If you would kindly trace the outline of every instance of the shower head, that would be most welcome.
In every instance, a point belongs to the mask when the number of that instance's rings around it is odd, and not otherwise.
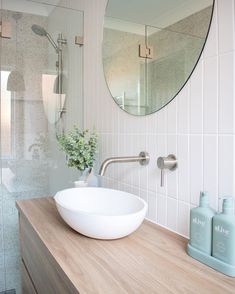
[[[32,31],[36,34],[43,37],[47,37],[47,38],[58,54],[59,51],[59,48],[48,32],[42,27],[38,25],[34,24],[31,27]]]
[[[47,31],[42,27],[38,25],[34,24],[31,28],[34,33],[40,36],[47,36]]]

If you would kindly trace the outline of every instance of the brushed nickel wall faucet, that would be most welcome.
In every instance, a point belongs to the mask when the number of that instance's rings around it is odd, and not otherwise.
[[[164,185],[164,174],[166,169],[173,171],[178,167],[178,163],[175,155],[171,154],[166,157],[158,157],[157,161],[157,165],[161,170],[161,182],[160,186],[163,187]]]
[[[143,151],[141,152],[140,152],[138,156],[133,156],[119,157],[115,157],[107,158],[102,164],[100,168],[99,173],[100,176],[104,176],[105,173],[108,166],[109,165],[112,163],[118,163],[135,162],[139,162],[141,166],[142,165],[146,165],[149,163],[150,159],[149,155],[147,152]]]

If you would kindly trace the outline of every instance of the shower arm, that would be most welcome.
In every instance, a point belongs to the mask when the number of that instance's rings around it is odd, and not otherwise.
[[[47,33],[46,36],[49,41],[54,48],[57,54],[59,54],[59,53],[61,50],[57,45],[50,35],[51,34]]]

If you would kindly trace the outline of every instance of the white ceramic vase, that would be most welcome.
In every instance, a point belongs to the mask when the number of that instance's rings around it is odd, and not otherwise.
[[[74,181],[74,187],[77,188],[83,188],[88,186],[88,182],[84,180],[77,180],[79,181]]]

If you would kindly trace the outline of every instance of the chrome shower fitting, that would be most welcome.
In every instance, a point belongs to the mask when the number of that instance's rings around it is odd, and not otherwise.
[[[46,37],[55,50],[57,54],[58,58],[56,62],[57,71],[58,71],[57,77],[55,81],[54,88],[54,93],[57,94],[66,94],[66,79],[64,75],[63,74],[63,45],[67,44],[67,40],[63,37],[62,33],[59,33],[57,40],[57,45],[56,43],[48,32],[42,27],[38,25],[34,24],[31,27],[32,31],[39,36],[44,37]],[[67,111],[62,107],[62,101],[60,101],[59,112],[60,112],[60,116]]]
[[[58,53],[60,49],[51,36],[44,28],[38,25],[34,24],[31,27],[32,31],[39,36],[44,37],[46,37],[51,44],[54,48],[57,53]]]
[[[62,45],[66,45],[67,43],[67,39],[63,37],[62,33],[61,33],[58,35],[57,42],[60,46]]]

